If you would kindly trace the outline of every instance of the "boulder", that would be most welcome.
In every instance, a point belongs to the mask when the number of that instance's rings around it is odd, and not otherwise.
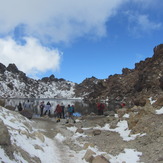
[[[101,134],[101,130],[93,130],[93,132],[92,132],[94,136],[99,135]]]
[[[137,106],[145,106],[146,102],[146,99],[141,98],[139,99],[134,100],[134,104]]]
[[[127,111],[127,109],[125,108],[121,108],[123,109],[118,109],[117,112],[119,118],[122,118],[123,116]]]
[[[7,109],[13,111],[15,111],[16,108],[14,106],[8,105],[4,107]]]
[[[1,99],[0,100],[0,106],[4,107],[5,105],[5,100]]]
[[[89,143],[85,143],[83,147],[83,149],[87,149],[90,145],[90,147],[94,147],[95,145],[96,144]]]
[[[10,136],[7,128],[3,122],[4,121],[0,121],[0,145],[10,145],[11,144],[10,140]]]
[[[159,97],[155,103],[153,103],[153,106],[157,108],[160,107],[162,107],[163,105],[163,97]]]
[[[91,163],[94,158],[93,154],[94,156],[96,153],[90,149],[88,149],[85,154],[83,158],[84,159],[88,162]]]
[[[109,163],[111,162],[107,160],[104,156],[100,155],[99,155],[95,157],[94,158],[92,161],[92,163]]]
[[[28,110],[23,110],[19,113],[29,119],[32,119],[33,114]]]
[[[76,133],[84,133],[84,130],[80,128],[79,127],[76,131]]]

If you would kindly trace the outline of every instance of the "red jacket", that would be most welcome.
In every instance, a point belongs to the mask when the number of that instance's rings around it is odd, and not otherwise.
[[[97,106],[98,110],[104,110],[105,108],[104,104],[100,103],[98,103]]]
[[[62,112],[62,109],[60,105],[58,104],[56,108],[55,112],[60,113]]]

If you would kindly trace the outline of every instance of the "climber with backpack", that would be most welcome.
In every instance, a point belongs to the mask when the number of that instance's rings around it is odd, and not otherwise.
[[[60,122],[62,111],[62,107],[58,104],[56,107],[55,111],[53,112],[56,113],[57,118],[57,122]]]
[[[73,115],[74,111],[74,106],[72,105],[73,106],[68,105],[67,110],[67,117],[66,115],[67,120],[66,123],[69,123],[69,119],[72,119],[75,124],[76,122]]]
[[[98,111],[98,115],[103,115],[103,112],[105,108],[105,105],[101,102],[102,103],[98,103],[97,106]]]

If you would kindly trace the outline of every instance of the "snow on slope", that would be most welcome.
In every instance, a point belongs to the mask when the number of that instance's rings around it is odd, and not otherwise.
[[[31,98],[29,97],[38,98],[73,98],[75,97],[74,92],[75,83],[63,80],[59,81],[51,81],[45,82],[41,80],[36,80],[29,78],[26,79],[28,80],[24,80],[18,75],[20,74],[15,74],[11,72],[7,71],[6,70],[4,74],[0,74],[0,97],[20,98]]]

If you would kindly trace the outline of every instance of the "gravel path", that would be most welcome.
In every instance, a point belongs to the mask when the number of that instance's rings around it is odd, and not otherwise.
[[[34,119],[37,123],[37,127],[46,131],[42,131],[46,136],[54,140],[59,152],[62,159],[62,163],[66,163],[71,162],[71,163],[76,162],[75,154],[84,149],[79,145],[74,143],[71,138],[74,133],[67,129],[67,127],[75,126],[78,128],[89,128],[88,130],[84,130],[84,134],[88,136],[84,138],[82,136],[76,140],[81,144],[85,144],[82,142],[87,142],[92,145],[98,147],[99,151],[108,153],[114,156],[119,155],[117,154],[123,153],[125,148],[138,150],[136,151],[142,152],[142,156],[140,158],[140,162],[149,163],[163,163],[163,135],[157,135],[163,133],[163,125],[162,121],[161,124],[162,117],[154,116],[149,119],[152,123],[156,118],[161,120],[153,126],[149,123],[145,123],[146,119],[142,119],[145,126],[144,128],[142,123],[138,124],[137,128],[141,130],[142,133],[149,133],[143,137],[139,137],[134,140],[130,141],[124,141],[118,133],[109,131],[102,131],[100,135],[95,135],[97,136],[92,135],[93,129],[96,125],[103,126],[108,122],[108,117],[102,117],[97,116],[93,117],[89,116],[82,118],[84,119],[76,123],[65,124],[65,120],[62,119],[58,124],[55,119],[51,118],[42,118]],[[58,142],[54,137],[55,137],[57,133],[61,133],[67,139],[62,143]],[[156,127],[160,130],[156,132]],[[146,132],[142,130],[143,129],[146,129]]]

